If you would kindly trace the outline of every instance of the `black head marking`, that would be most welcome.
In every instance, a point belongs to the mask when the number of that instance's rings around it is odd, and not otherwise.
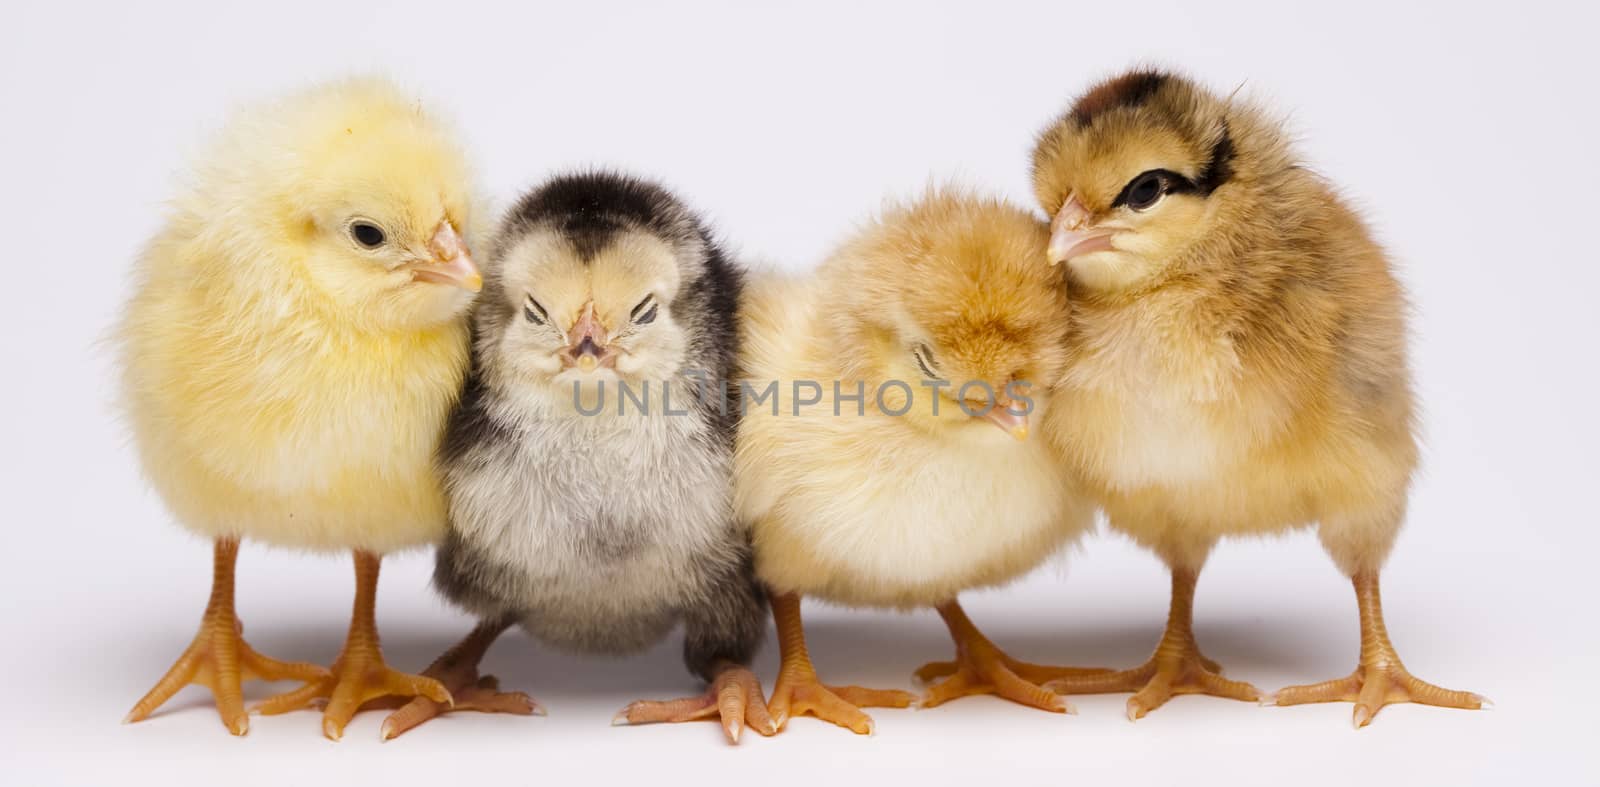
[[[1125,107],[1136,107],[1143,104],[1173,78],[1168,74],[1151,70],[1130,72],[1103,82],[1092,89],[1078,100],[1069,114],[1071,120],[1079,130],[1091,124],[1096,117],[1108,111]]]
[[[1228,125],[1224,119],[1220,137],[1213,145],[1206,164],[1195,179],[1195,186],[1202,195],[1208,195],[1230,180],[1233,174],[1232,160],[1235,154],[1235,150]]]
[[[604,171],[558,176],[522,197],[503,219],[490,255],[497,262],[526,234],[538,231],[562,233],[586,264],[624,232],[648,231],[673,249],[681,266],[690,255],[696,258],[671,303],[658,303],[653,299],[636,307],[630,317],[643,324],[653,321],[661,310],[669,313],[690,336],[685,368],[709,373],[711,389],[721,391],[732,376],[737,345],[737,316],[743,284],[743,273],[693,210],[662,186],[634,177]],[[688,405],[707,412],[716,440],[731,444],[738,407],[706,402],[695,396]],[[503,297],[480,298],[479,323],[496,323],[511,318]],[[499,286],[497,274],[485,284],[491,289]],[[485,352],[476,340],[477,352]]]
[[[509,218],[525,227],[543,224],[554,228],[570,242],[582,260],[588,261],[613,242],[621,233],[634,229],[650,232],[674,244],[692,227],[692,219],[685,208],[670,194],[656,184],[607,171],[557,177],[522,199],[512,210]]]

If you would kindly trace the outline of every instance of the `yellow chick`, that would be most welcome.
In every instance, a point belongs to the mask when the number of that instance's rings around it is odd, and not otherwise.
[[[1384,629],[1377,578],[1406,511],[1407,491],[1417,457],[1405,343],[1404,298],[1385,255],[1361,220],[1323,179],[1301,165],[1278,124],[1253,105],[1212,94],[1186,79],[1160,72],[1136,70],[1093,87],[1038,139],[1033,172],[1036,196],[1054,219],[1048,260],[1064,264],[1075,294],[1071,356],[1043,428],[1103,505],[1113,526],[1157,553],[1172,570],[1172,600],[1166,632],[1150,661],[1133,671],[1060,680],[1051,687],[1070,692],[1134,691],[1127,713],[1134,720],[1177,694],[1200,693],[1245,700],[1261,698],[1254,686],[1223,678],[1217,665],[1202,656],[1190,628],[1197,576],[1212,546],[1223,536],[1270,534],[1315,524],[1326,551],[1353,581],[1360,611],[1361,665],[1347,678],[1279,691],[1275,703],[1354,701],[1354,723],[1362,727],[1387,703],[1406,701],[1478,709],[1483,698],[1418,681],[1404,669]]]
[[[928,690],[925,707],[970,694],[991,693],[1041,709],[1065,713],[1066,703],[1036,683],[1082,672],[1015,663],[984,638],[957,604],[958,592],[1011,581],[1090,528],[1093,514],[1043,440],[1026,438],[1029,424],[1048,410],[1043,384],[1061,374],[1068,299],[1061,278],[1036,262],[1046,253],[1047,227],[1022,209],[947,190],[890,210],[848,242],[809,279],[760,281],[747,296],[741,337],[743,409],[735,453],[735,492],[738,514],[752,524],[757,574],[770,588],[783,661],[769,708],[780,728],[791,715],[811,714],[865,735],[873,722],[859,707],[905,707],[914,699],[906,692],[820,685],[805,647],[799,606],[802,594],[846,605],[902,608],[938,607],[957,645],[957,659],[919,669],[921,678],[949,677]]]
[[[214,586],[198,635],[175,665],[131,711],[127,721],[142,720],[188,682],[211,687],[224,725],[236,735],[249,729],[239,683],[249,678],[305,680],[308,685],[265,702],[262,712],[284,712],[325,696],[324,734],[336,739],[361,703],[385,695],[449,697],[439,682],[390,670],[381,657],[373,609],[381,554],[432,543],[445,532],[445,504],[431,464],[447,413],[458,396],[468,356],[464,313],[482,281],[462,237],[474,218],[465,158],[438,121],[393,85],[369,78],[324,85],[238,114],[198,162],[162,228],[136,263],[135,290],[120,329],[123,392],[127,416],[146,475],[182,525],[215,541]],[[356,595],[349,637],[331,672],[310,665],[276,662],[243,643],[234,609],[233,571],[240,539],[299,549],[355,551]]]

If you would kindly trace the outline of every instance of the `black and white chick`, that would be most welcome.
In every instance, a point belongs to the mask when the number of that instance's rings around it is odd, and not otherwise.
[[[765,633],[766,597],[753,577],[749,532],[732,516],[730,472],[737,408],[727,393],[736,351],[736,318],[742,275],[691,209],[659,185],[616,173],[559,176],[521,198],[505,217],[491,244],[485,286],[473,320],[473,368],[441,447],[439,463],[449,501],[450,527],[436,559],[434,585],[449,601],[481,618],[476,629],[428,669],[451,689],[455,708],[528,714],[542,711],[526,694],[499,692],[493,677],[478,677],[478,664],[489,645],[512,624],[557,649],[620,656],[647,649],[683,623],[685,664],[710,686],[702,696],[665,702],[635,702],[617,715],[616,724],[719,718],[730,742],[737,742],[745,724],[763,734],[775,733],[760,683],[748,666]],[[385,740],[447,710],[429,699],[402,707],[384,723]]]

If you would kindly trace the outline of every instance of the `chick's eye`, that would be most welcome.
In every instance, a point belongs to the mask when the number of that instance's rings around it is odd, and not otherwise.
[[[633,323],[637,325],[645,325],[654,322],[658,314],[658,304],[654,301],[653,296],[648,296],[632,309],[631,316]]]
[[[386,241],[386,233],[374,223],[367,221],[356,221],[351,224],[349,230],[352,239],[361,246],[368,249],[375,249],[383,245]]]
[[[930,379],[939,379],[939,375],[933,370],[933,360],[931,350],[925,345],[918,345],[913,351],[913,357],[920,370]]]
[[[524,305],[524,314],[526,319],[531,323],[538,325],[545,325],[548,321],[548,315],[544,308],[535,300],[530,296],[526,301]]]
[[[1146,210],[1153,206],[1167,191],[1166,179],[1159,173],[1149,172],[1141,175],[1130,182],[1124,191],[1124,198],[1122,202],[1132,209],[1138,211]]]

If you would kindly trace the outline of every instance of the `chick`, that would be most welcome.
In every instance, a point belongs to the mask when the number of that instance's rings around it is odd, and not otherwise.
[[[1066,703],[1036,683],[1080,671],[1026,665],[1007,658],[975,628],[956,601],[961,590],[1003,583],[1025,573],[1092,525],[1092,511],[1042,440],[1026,439],[1029,422],[1048,410],[1042,383],[1060,375],[1068,301],[1062,281],[1035,261],[1045,253],[1048,228],[1020,208],[954,191],[932,192],[910,206],[895,207],[842,246],[811,279],[767,281],[753,287],[744,312],[741,393],[746,399],[735,455],[736,506],[741,519],[753,523],[757,575],[770,588],[783,661],[770,706],[780,728],[790,716],[809,713],[865,735],[873,725],[859,707],[904,707],[914,699],[907,692],[821,686],[805,648],[799,607],[802,594],[845,605],[903,608],[937,606],[957,645],[957,659],[918,670],[924,680],[949,676],[927,692],[925,707],[972,694],[991,693],[1041,709],[1065,713]]]
[[[1048,260],[1064,264],[1076,297],[1069,361],[1043,428],[1103,504],[1112,526],[1156,552],[1172,570],[1172,604],[1165,634],[1149,663],[1127,672],[1059,681],[1053,687],[1071,692],[1136,691],[1126,707],[1134,720],[1176,694],[1196,692],[1250,701],[1261,695],[1249,684],[1226,680],[1199,651],[1190,624],[1196,578],[1212,546],[1223,536],[1277,533],[1315,523],[1322,543],[1340,569],[1352,578],[1360,610],[1361,664],[1349,678],[1279,691],[1274,702],[1354,701],[1354,723],[1363,727],[1386,703],[1406,701],[1478,709],[1484,698],[1423,683],[1406,672],[1384,630],[1377,577],[1404,517],[1409,483],[1417,458],[1411,385],[1406,361],[1404,299],[1385,254],[1361,220],[1325,181],[1301,165],[1280,126],[1255,106],[1208,92],[1188,79],[1155,71],[1135,71],[1098,84],[1039,137],[1032,177],[1037,197],[1054,219]]]
[[[382,659],[372,611],[381,554],[431,543],[444,533],[445,507],[431,461],[447,416],[459,392],[468,356],[465,310],[482,281],[463,240],[473,218],[464,157],[436,120],[388,82],[367,78],[323,85],[241,113],[219,134],[136,266],[135,289],[120,328],[123,399],[144,472],[182,525],[215,541],[214,585],[198,636],[176,664],[132,710],[127,720],[142,720],[188,682],[210,686],[225,726],[236,735],[249,728],[239,689],[241,678],[309,680],[308,685],[264,703],[263,712],[282,712],[328,696],[323,728],[335,740],[361,703],[382,695],[449,697],[439,682],[389,670]],[[263,658],[242,641],[234,609],[233,571],[239,543],[243,538],[302,550],[354,550],[357,585],[350,635],[332,671]]]
[[[684,659],[689,671],[711,684],[704,695],[684,700],[634,703],[617,715],[618,725],[719,717],[729,741],[737,743],[745,724],[765,735],[774,733],[761,686],[748,666],[763,636],[766,600],[752,574],[749,534],[733,517],[730,473],[736,412],[725,398],[737,341],[735,322],[742,275],[688,207],[658,185],[613,173],[561,176],[523,197],[505,218],[491,247],[488,285],[474,317],[474,366],[463,400],[450,421],[440,460],[450,503],[450,531],[436,559],[435,585],[451,602],[484,619],[478,629],[431,668],[469,708],[527,713],[538,708],[523,695],[498,693],[492,678],[479,679],[476,666],[490,643],[513,622],[547,644],[581,653],[635,653],[661,640],[680,622],[685,627]],[[384,735],[391,738],[445,710],[439,703],[419,698],[386,721]]]

